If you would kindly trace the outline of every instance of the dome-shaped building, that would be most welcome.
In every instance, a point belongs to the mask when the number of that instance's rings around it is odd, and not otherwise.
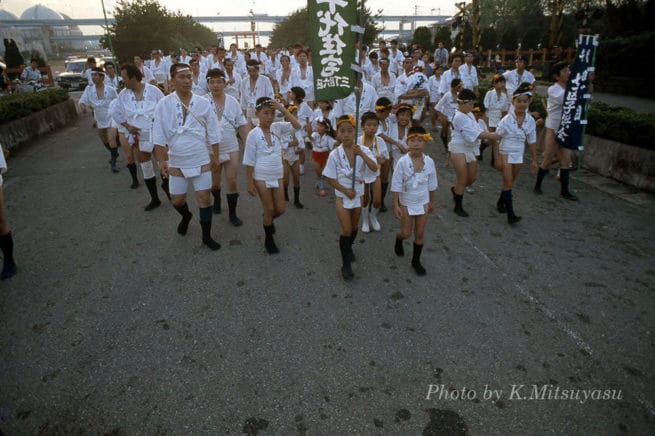
[[[18,20],[18,17],[12,13],[2,9],[0,9],[0,20]]]
[[[30,7],[25,10],[21,15],[20,19],[25,20],[63,20],[63,16],[56,11],[44,5],[39,4]]]

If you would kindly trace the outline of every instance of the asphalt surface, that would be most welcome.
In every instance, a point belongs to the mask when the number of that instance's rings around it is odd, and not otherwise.
[[[128,170],[113,175],[87,115],[69,127],[39,139],[11,158],[5,181],[5,207],[15,240],[19,275],[0,284],[0,430],[5,434],[259,434],[263,435],[438,434],[651,434],[655,427],[654,330],[655,233],[653,197],[587,173],[574,183],[578,204],[559,199],[554,172],[545,180],[543,197],[532,195],[533,177],[526,168],[515,187],[515,209],[524,219],[512,229],[495,210],[501,180],[484,159],[474,193],[463,198],[469,219],[454,215],[449,190],[455,178],[440,144],[429,145],[440,175],[436,210],[428,222],[423,260],[428,276],[416,277],[410,266],[410,256],[399,258],[392,253],[397,223],[390,213],[381,214],[382,232],[358,235],[353,283],[342,282],[333,195],[321,199],[311,189],[313,177],[310,171],[302,178],[302,211],[291,206],[276,222],[279,256],[264,253],[259,201],[245,194],[245,173],[240,173],[242,228],[230,227],[226,213],[215,216],[213,234],[223,247],[215,253],[202,246],[195,201],[189,201],[194,217],[186,237],[175,234],[178,216],[168,203],[149,213],[142,211],[148,200],[145,185],[130,191]]]

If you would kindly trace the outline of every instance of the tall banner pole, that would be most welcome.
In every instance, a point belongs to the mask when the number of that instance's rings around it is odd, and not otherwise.
[[[111,35],[109,31],[109,25],[105,8],[104,1],[105,0],[101,0],[101,3],[104,17],[105,25],[105,34],[115,67],[115,69],[120,75],[120,71],[118,71],[118,65],[116,65],[116,58],[113,46]],[[119,80],[119,88],[121,82]]]
[[[577,179],[580,170],[584,147],[584,136],[587,123],[588,103],[591,96],[589,86],[590,77],[595,71],[595,61],[599,35],[589,35],[579,34],[577,53],[571,70],[571,74],[566,89],[560,125],[556,133],[556,140],[562,147],[581,152],[577,167]]]
[[[308,0],[309,29],[315,96],[316,101],[327,100],[335,100],[345,98],[355,91],[357,111],[359,107],[359,97],[355,88],[357,81],[355,70],[361,71],[356,58],[355,43],[355,35],[362,28],[357,24],[357,0]],[[363,1],[360,15],[363,16]],[[358,124],[356,121],[356,135]],[[354,174],[353,170],[353,187],[354,185]]]
[[[354,93],[355,91],[355,141],[357,145],[359,133],[359,119],[360,105],[363,88],[363,72],[361,62],[362,55],[365,49],[364,45],[365,19],[364,6],[366,0],[361,0],[361,3],[359,17],[359,26],[353,26],[352,28],[353,32],[358,33],[358,41],[359,51],[355,50],[356,56],[355,63],[351,66],[354,72],[355,82]],[[356,155],[353,159],[353,172],[351,189],[355,190],[355,173],[357,162]]]

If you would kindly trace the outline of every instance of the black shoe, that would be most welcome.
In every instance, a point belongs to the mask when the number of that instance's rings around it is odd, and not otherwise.
[[[533,193],[537,195],[542,195],[543,193],[542,188],[537,186],[535,186],[533,190]]]
[[[508,224],[513,225],[521,221],[522,217],[514,215],[508,215]]]
[[[11,262],[4,262],[3,269],[0,275],[0,279],[4,280],[9,278],[13,276],[17,273],[17,266],[13,261]]]
[[[161,205],[161,201],[157,199],[158,200],[151,200],[151,202],[143,209],[146,211],[151,211]]]
[[[203,241],[202,239],[203,244],[210,248],[213,251],[220,249],[221,245],[210,237],[207,238],[203,237]]]
[[[564,192],[566,193],[561,193],[560,196],[561,197],[564,199],[572,201],[577,201],[579,200],[577,196],[574,195],[569,192]]]
[[[266,251],[270,254],[274,254],[279,253],[279,250],[274,241],[273,238],[267,238],[265,241],[265,245]]]
[[[381,203],[381,205],[379,211],[380,212],[387,212],[388,209],[387,208],[384,203]]]
[[[412,266],[415,271],[417,275],[422,276],[426,275],[426,271],[424,267],[422,266],[420,262],[414,262],[413,261]]]
[[[463,217],[468,217],[469,215],[464,209],[460,207],[456,207],[454,210],[454,211],[458,216]]]
[[[135,180],[134,180],[130,186],[130,189],[137,189],[139,186],[139,182]]]
[[[243,224],[242,220],[235,216],[234,217],[230,217],[229,220],[230,224],[236,227],[238,227],[242,225]]]
[[[294,205],[297,209],[300,209],[304,208],[304,205],[298,201],[296,201],[295,200]]]
[[[190,212],[187,216],[183,217],[178,225],[177,230],[178,233],[185,236],[188,230],[189,223],[193,215]]]

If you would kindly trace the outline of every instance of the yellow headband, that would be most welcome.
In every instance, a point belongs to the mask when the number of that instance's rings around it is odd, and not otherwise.
[[[407,141],[408,141],[413,138],[417,138],[421,139],[426,142],[428,142],[432,140],[433,139],[430,134],[426,133],[424,134],[412,133],[407,136]]]
[[[296,111],[297,110],[297,106],[293,105],[294,104],[290,104],[286,106],[286,109],[290,112]]]
[[[414,106],[407,104],[402,104],[398,107],[398,111],[405,109],[406,109],[410,110],[412,114],[414,113],[416,109]]]
[[[375,105],[375,110],[377,111],[381,111],[388,110],[392,108],[392,105]]]
[[[474,107],[472,110],[472,112],[476,112],[477,113],[481,111],[480,107]]]
[[[337,120],[337,130],[341,124],[347,122],[353,126],[354,127],[356,126],[356,122],[354,117],[348,113],[347,118],[345,118]]]

